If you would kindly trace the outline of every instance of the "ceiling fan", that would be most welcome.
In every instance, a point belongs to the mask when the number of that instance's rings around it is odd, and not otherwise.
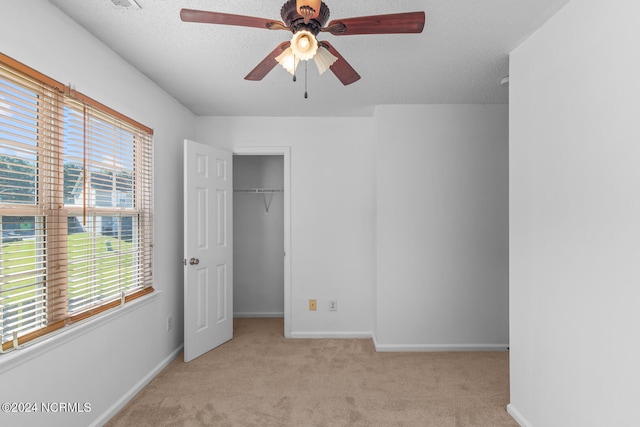
[[[421,33],[425,23],[425,12],[413,12],[357,17],[334,20],[325,25],[329,19],[330,13],[328,6],[320,0],[287,0],[281,8],[281,16],[284,22],[256,17],[189,9],[181,9],[180,16],[182,21],[187,22],[231,25],[276,30],[288,30],[294,34],[292,40],[281,43],[258,64],[244,79],[256,81],[261,80],[279,63],[295,77],[298,62],[313,59],[320,73],[330,69],[345,86],[358,81],[361,77],[330,43],[324,40],[318,41],[316,37],[320,32],[327,32],[337,36],[350,35]]]

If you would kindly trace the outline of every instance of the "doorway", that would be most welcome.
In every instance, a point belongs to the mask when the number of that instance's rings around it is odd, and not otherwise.
[[[290,243],[290,148],[270,147],[250,148],[233,149],[233,248],[234,268],[233,307],[234,317],[284,317],[284,337],[290,337],[290,300],[291,290]]]

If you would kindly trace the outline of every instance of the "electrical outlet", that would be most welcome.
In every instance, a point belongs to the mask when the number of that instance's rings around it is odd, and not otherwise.
[[[337,300],[335,299],[331,299],[329,302],[329,311],[337,311]]]
[[[170,314],[167,318],[166,323],[166,327],[167,331],[168,331],[172,330],[173,326],[173,319],[171,315]]]
[[[309,311],[316,311],[317,309],[317,303],[316,299],[310,299],[309,302]]]

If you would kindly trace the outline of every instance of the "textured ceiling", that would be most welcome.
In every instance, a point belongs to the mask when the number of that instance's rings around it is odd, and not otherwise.
[[[310,98],[304,99],[304,80],[302,72],[296,82],[278,65],[261,82],[245,81],[244,76],[281,42],[291,39],[288,32],[220,25],[183,23],[178,16],[182,7],[280,20],[281,0],[136,0],[141,10],[115,7],[111,0],[48,0],[55,5],[196,114],[200,116],[357,116],[370,115],[375,105],[390,104],[479,104],[508,103],[508,86],[500,86],[500,80],[508,74],[508,54],[570,0],[367,0],[325,0],[333,19],[402,12],[426,11],[426,24],[422,35],[363,35],[338,37],[322,32],[317,38],[328,40],[359,73],[363,79],[344,87],[330,71],[320,77],[313,63],[309,63],[307,83]]]

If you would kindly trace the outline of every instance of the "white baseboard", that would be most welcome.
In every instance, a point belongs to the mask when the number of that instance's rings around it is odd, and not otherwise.
[[[372,334],[369,332],[291,332],[291,338],[304,339],[323,339],[334,338],[338,339],[363,338],[371,338]]]
[[[115,415],[139,392],[157,375],[177,357],[181,352],[183,348],[183,345],[181,345],[163,360],[118,400],[106,411],[102,414],[89,425],[92,427],[96,427],[103,426],[111,418]]]
[[[507,405],[507,411],[512,418],[522,427],[533,427],[511,403]]]
[[[374,334],[373,339],[374,345],[377,352],[458,352],[503,351],[508,351],[509,345],[507,344],[380,344]]]
[[[234,317],[241,318],[284,318],[284,312],[234,312]]]

